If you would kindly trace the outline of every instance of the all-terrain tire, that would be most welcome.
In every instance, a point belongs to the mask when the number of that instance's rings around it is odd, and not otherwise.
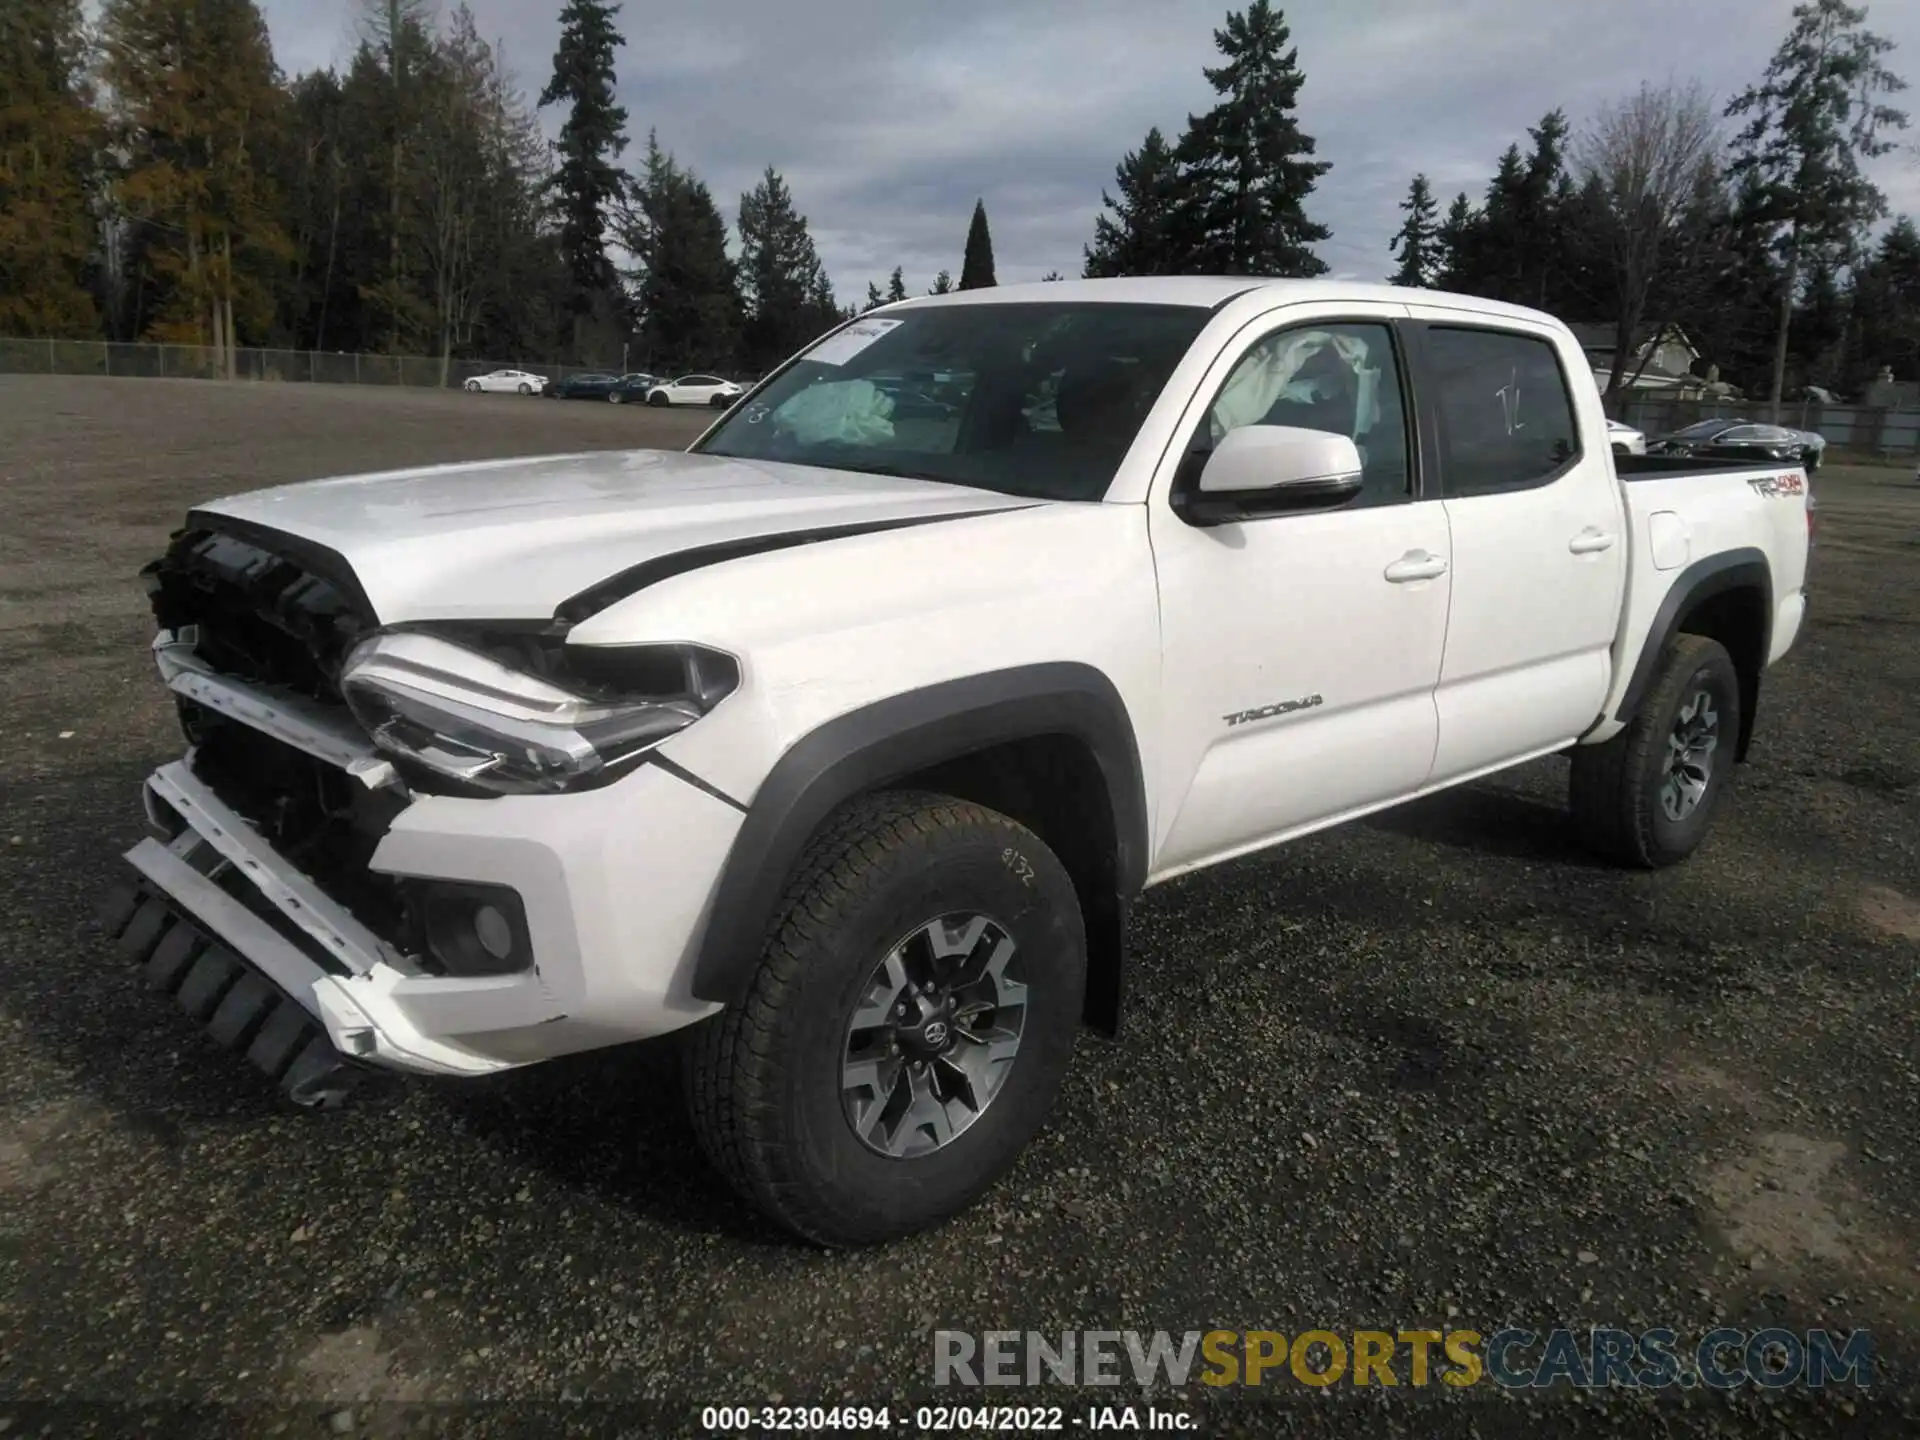
[[[804,853],[776,910],[760,961],[744,995],[690,1033],[684,1055],[686,1091],[694,1126],[707,1156],[745,1198],[792,1233],[830,1249],[877,1243],[930,1227],[971,1205],[1014,1161],[1050,1112],[1068,1064],[1084,999],[1087,945],[1074,885],[1053,853],[1025,826],[978,805],[926,792],[886,792],[852,801],[824,824]],[[897,1158],[862,1141],[842,1104],[843,1071],[853,1013],[889,952],[929,921],[960,913],[990,917],[1015,944],[1026,999],[1017,1049],[992,1097],[958,1133],[932,1152]]]
[[[1663,651],[1655,675],[1631,724],[1606,743],[1573,749],[1569,807],[1582,840],[1601,855],[1626,865],[1655,869],[1682,861],[1702,843],[1734,763],[1742,721],[1739,676],[1727,651],[1716,640],[1683,633],[1674,637]],[[1703,693],[1709,699],[1716,735],[1703,792],[1682,817],[1671,816],[1662,801],[1676,729]]]

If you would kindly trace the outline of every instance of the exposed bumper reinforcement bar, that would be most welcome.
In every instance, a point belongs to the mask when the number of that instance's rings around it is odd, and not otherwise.
[[[218,712],[342,770],[372,790],[399,783],[395,768],[358,729],[312,701],[219,674],[197,657],[191,636],[163,630],[152,644],[157,666],[167,686],[181,697]]]
[[[277,909],[355,975],[367,973],[395,954],[343,907],[328,899],[312,881],[288,864],[240,817],[220,801],[213,791],[194,776],[187,762],[173,762],[152,773],[147,782],[150,791],[167,804],[199,837],[242,873]]]

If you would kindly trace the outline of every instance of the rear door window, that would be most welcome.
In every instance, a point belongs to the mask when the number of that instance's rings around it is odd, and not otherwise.
[[[1437,423],[1444,494],[1461,497],[1531,488],[1555,481],[1582,454],[1572,394],[1553,344],[1538,336],[1491,329],[1434,325],[1425,330],[1425,360]]]

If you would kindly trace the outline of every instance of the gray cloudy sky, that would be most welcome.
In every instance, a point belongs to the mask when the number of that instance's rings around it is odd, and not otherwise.
[[[708,182],[732,224],[739,196],[770,163],[786,176],[844,301],[903,264],[910,289],[924,290],[941,267],[957,273],[973,199],[985,198],[1002,282],[1076,273],[1114,165],[1156,123],[1172,137],[1211,96],[1201,71],[1230,0],[975,0],[964,8],[876,0],[625,0],[618,84],[637,146],[649,129]],[[1390,268],[1386,247],[1410,175],[1425,170],[1444,203],[1460,188],[1478,196],[1499,153],[1550,108],[1561,106],[1575,123],[1645,80],[1698,78],[1723,101],[1759,75],[1788,22],[1792,0],[1613,0],[1601,7],[1535,0],[1304,0],[1284,6],[1305,74],[1300,120],[1331,164],[1308,210],[1334,233],[1319,251],[1336,274],[1376,280]],[[262,0],[281,66],[290,73],[344,61],[354,46],[361,0]],[[549,73],[561,0],[469,0],[484,36],[500,41],[523,87],[535,96]],[[1874,0],[1868,26],[1898,43],[1893,68],[1920,83],[1920,3]],[[1920,212],[1920,159],[1908,148],[1874,168],[1896,211]]]

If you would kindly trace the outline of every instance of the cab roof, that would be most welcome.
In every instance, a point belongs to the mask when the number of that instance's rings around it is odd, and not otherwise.
[[[1439,291],[1346,280],[1182,275],[1067,280],[1013,284],[910,298],[879,308],[888,311],[959,305],[1032,302],[1161,304],[1213,309],[1242,296],[1259,292],[1278,304],[1322,301],[1436,305],[1493,315],[1539,319],[1541,313],[1502,302]]]

